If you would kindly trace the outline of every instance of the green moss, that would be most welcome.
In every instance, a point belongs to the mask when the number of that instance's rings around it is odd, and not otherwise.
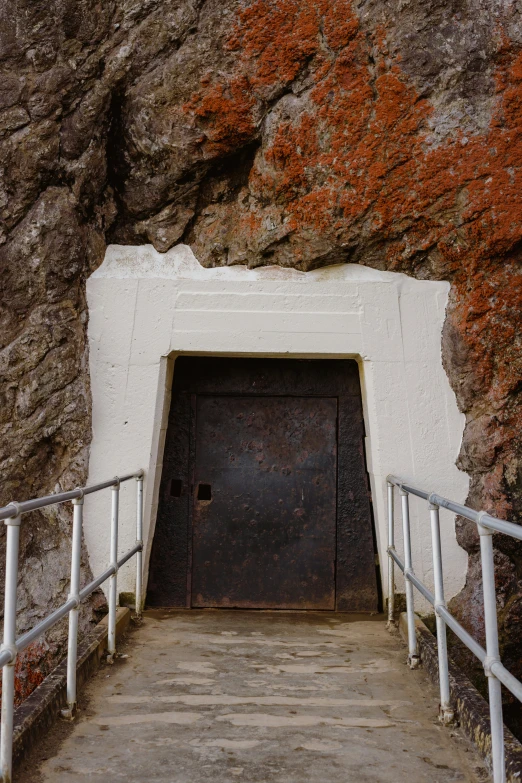
[[[119,604],[123,607],[127,607],[131,609],[135,608],[135,592],[120,592],[119,595]]]

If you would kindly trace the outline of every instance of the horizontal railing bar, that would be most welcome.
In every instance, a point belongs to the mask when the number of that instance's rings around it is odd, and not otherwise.
[[[435,597],[414,574],[408,574],[406,576],[425,598],[433,605],[435,601]],[[390,547],[387,551],[399,567],[404,574],[405,568],[404,563],[402,562],[395,549]]]
[[[427,492],[421,489],[407,484],[399,478],[392,475],[387,475],[387,482],[396,486],[403,489],[409,493],[413,494],[424,499],[428,499],[430,493]]]
[[[425,586],[418,578],[414,573],[410,573],[405,576],[433,606],[435,602],[435,596]]]
[[[508,521],[499,519],[487,513],[476,511],[462,504],[457,503],[435,493],[431,493],[411,485],[407,484],[395,476],[390,475],[386,478],[388,482],[408,492],[459,515],[487,528],[510,536],[518,540],[522,540],[522,526],[516,524]]]
[[[397,477],[390,475],[386,478],[388,482],[398,487],[404,491],[426,500],[432,500],[433,503],[456,513],[475,522],[478,521],[479,512],[473,510],[464,505],[457,503],[435,493],[431,493],[427,491],[406,483]]]
[[[21,502],[16,505],[12,504],[5,506],[0,509],[0,521],[17,515],[18,509],[21,514],[51,505],[65,502],[77,498],[81,496],[81,490],[78,489]]]
[[[517,680],[503,665],[500,661],[498,661],[491,664],[491,671],[510,692],[522,702],[522,683]]]
[[[127,562],[133,555],[142,550],[142,544],[138,542],[135,547],[127,552],[118,562],[118,566],[119,568]]]
[[[405,568],[404,564],[397,553],[395,549],[391,547],[387,549],[388,553],[403,572]]]
[[[30,512],[50,505],[63,503],[80,497],[83,495],[91,494],[106,488],[114,486],[118,483],[122,483],[134,478],[140,477],[144,471],[137,471],[137,472],[119,477],[119,476],[114,477],[109,480],[88,487],[80,488],[65,492],[54,494],[16,503],[11,503],[4,507],[0,508],[0,521],[7,519],[16,515]]]
[[[396,486],[398,486],[405,491],[426,500],[429,498],[429,493],[419,488],[402,483],[401,483]]]
[[[112,479],[106,481],[92,486],[86,487],[83,489],[84,495],[91,494],[100,490],[106,488],[113,486],[117,483],[123,483],[132,479],[140,477],[143,475],[143,471],[141,470],[139,471],[121,476],[116,476]]]
[[[482,647],[461,625],[445,607],[439,606],[437,612],[447,625],[473,653],[483,664],[486,657],[486,651]]]
[[[109,566],[103,573],[81,590],[79,594],[80,598],[81,602],[87,597],[114,573],[114,566]],[[142,544],[136,544],[134,548],[125,554],[118,562],[118,567],[121,567],[126,562],[135,554],[142,549]]]
[[[80,601],[81,602],[87,597],[104,582],[115,572],[115,566],[109,566],[105,571],[94,580],[84,587],[79,593]]]
[[[109,566],[103,573],[80,591],[78,600],[71,598],[33,628],[21,636],[16,642],[16,648],[19,653],[30,645],[29,644],[55,625],[74,608],[86,598],[115,572],[115,566]],[[138,543],[118,561],[118,568],[124,564],[135,554],[142,549],[142,544]],[[9,653],[7,653],[7,660],[3,663],[8,663],[10,659]],[[0,654],[0,667],[2,658]]]
[[[438,493],[432,493],[429,497],[434,504],[446,509],[473,522],[478,522],[480,513],[462,504],[455,502],[437,494]]]
[[[26,648],[29,644],[60,621],[63,617],[67,615],[69,611],[77,605],[76,599],[70,598],[67,602],[58,608],[30,630],[17,639],[16,644],[17,651],[20,652]]]
[[[481,517],[480,522],[481,525],[489,529],[506,534],[519,540],[522,540],[522,526],[504,520],[500,520],[488,514],[486,514]]]
[[[486,652],[458,622],[445,607],[439,606],[436,610],[438,615],[444,620],[446,624],[464,643],[483,664],[486,656]],[[407,577],[433,606],[435,602],[435,597],[414,574],[409,574]],[[390,547],[388,553],[404,573],[404,565],[397,553],[396,550]]]

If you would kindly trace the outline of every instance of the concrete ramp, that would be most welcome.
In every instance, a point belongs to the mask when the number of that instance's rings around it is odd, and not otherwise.
[[[115,665],[103,667],[84,692],[84,705],[77,722],[54,740],[53,754],[36,769],[24,770],[20,779],[26,783],[69,783],[85,780],[169,783],[264,783],[272,780],[281,783],[409,783],[489,780],[479,760],[458,730],[441,727],[437,720],[438,697],[423,672],[406,669],[406,651],[398,637],[387,632],[382,618],[328,613],[208,611],[145,612],[143,624],[131,632]]]

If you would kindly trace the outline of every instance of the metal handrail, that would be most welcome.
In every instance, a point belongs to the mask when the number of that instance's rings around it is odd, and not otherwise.
[[[109,480],[94,485],[65,492],[53,494],[30,500],[17,503],[13,502],[4,507],[0,508],[0,520],[4,520],[8,518],[42,508],[51,505],[59,504],[82,497],[99,491],[103,489],[115,486],[118,482],[121,484],[133,478],[143,477],[145,471],[141,471],[120,477],[116,476]]]
[[[476,511],[446,498],[411,485],[400,478],[391,475],[387,477],[388,497],[388,553],[389,557],[388,590],[388,626],[393,624],[395,587],[394,564],[398,565],[405,577],[408,636],[408,661],[411,668],[415,668],[419,662],[419,658],[415,624],[413,586],[434,606],[436,619],[441,711],[441,719],[446,725],[454,721],[454,714],[450,700],[450,695],[446,627],[450,628],[456,635],[481,662],[488,680],[488,685],[491,733],[491,751],[494,783],[505,783],[505,759],[501,688],[501,683],[522,702],[522,684],[501,664],[499,647],[492,534],[497,531],[522,541],[522,527],[510,522],[498,519],[484,511]],[[449,611],[445,602],[444,596],[439,507],[447,509],[477,524],[480,540],[482,579],[485,623],[486,649],[481,646],[463,627]],[[409,513],[409,497],[410,493],[427,501],[430,515],[435,593],[430,591],[414,573],[411,554],[411,533]],[[404,560],[397,554],[395,546],[394,497],[394,486],[400,489],[404,548]]]
[[[108,661],[113,662],[116,651],[117,572],[119,568],[136,554],[136,614],[140,616],[142,608],[143,486],[144,471],[140,470],[93,485],[22,502],[13,502],[0,509],[0,520],[5,520],[7,529],[3,643],[0,647],[0,665],[2,669],[2,688],[0,750],[0,772],[3,783],[11,783],[12,775],[15,663],[19,653],[68,614],[69,618],[67,668],[67,709],[62,711],[63,717],[72,717],[76,711],[77,691],[76,677],[79,605],[109,578]],[[23,514],[52,505],[70,502],[73,506],[73,515],[70,590],[68,600],[27,632],[16,638],[16,613],[19,543],[21,519]],[[110,565],[103,573],[80,590],[80,575],[84,496],[111,487]],[[118,559],[119,496],[120,484],[134,478],[137,482],[136,540],[134,547]]]

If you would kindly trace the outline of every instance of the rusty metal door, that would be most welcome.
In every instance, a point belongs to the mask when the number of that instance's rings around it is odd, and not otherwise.
[[[337,447],[337,398],[274,396],[198,396],[196,403],[196,427],[192,517],[192,607],[224,607],[334,610],[335,606]]]
[[[304,606],[331,608],[334,590],[331,576],[335,559],[335,610],[352,612],[376,612],[381,606],[370,491],[364,452],[364,427],[358,364],[352,360],[310,360],[262,358],[186,357],[176,360],[147,590],[147,605],[156,607],[225,606]],[[252,577],[250,594],[241,595],[241,564],[245,561]],[[332,529],[336,519],[337,532],[334,544]],[[294,467],[297,472],[283,473],[283,469]],[[308,452],[302,465],[298,458]],[[276,505],[277,515],[269,513]]]

